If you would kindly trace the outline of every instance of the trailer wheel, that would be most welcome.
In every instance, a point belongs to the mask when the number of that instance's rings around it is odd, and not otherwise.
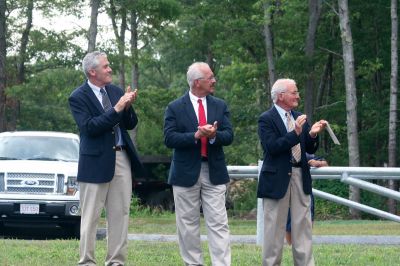
[[[147,203],[150,207],[155,208],[159,208],[163,210],[172,211],[174,211],[174,204],[173,195],[171,191],[166,190],[164,191],[160,191],[151,193],[148,198]]]

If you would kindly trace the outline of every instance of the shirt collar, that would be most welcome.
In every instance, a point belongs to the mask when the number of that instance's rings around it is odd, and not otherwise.
[[[100,93],[101,88],[95,85],[88,80],[88,82],[87,80],[89,86],[96,95],[101,95],[101,91]]]
[[[196,96],[189,90],[189,96],[191,101],[197,103],[199,98],[200,99],[201,99],[203,103],[204,103],[204,102],[206,98],[206,96],[200,98]]]
[[[276,104],[274,104],[275,107],[281,116],[285,117],[287,112],[289,112],[291,115],[291,111],[287,111],[278,105]]]

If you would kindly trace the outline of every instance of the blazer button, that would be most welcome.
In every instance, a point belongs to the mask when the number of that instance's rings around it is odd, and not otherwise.
[[[291,176],[293,174],[290,172],[289,171],[288,176]]]
[[[112,131],[112,134],[114,134],[114,131]]]

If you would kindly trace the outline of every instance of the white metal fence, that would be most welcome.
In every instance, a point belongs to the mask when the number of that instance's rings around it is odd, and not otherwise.
[[[311,168],[311,174],[313,179],[337,179],[346,184],[358,187],[365,190],[400,201],[400,192],[389,189],[364,180],[400,180],[400,168],[378,167],[322,167],[320,168]],[[313,188],[313,194],[318,197],[371,214],[386,219],[400,223],[400,216],[395,215],[366,205],[359,203],[328,193]],[[262,163],[262,161],[259,161],[258,166],[228,166],[228,173],[232,179],[258,178]],[[257,208],[257,243],[262,244],[263,228],[263,216],[262,199],[258,199]]]

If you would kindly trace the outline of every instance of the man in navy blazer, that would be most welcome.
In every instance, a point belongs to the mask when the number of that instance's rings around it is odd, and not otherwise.
[[[187,78],[190,90],[181,97],[170,103],[165,111],[164,130],[164,139],[166,146],[173,149],[172,161],[168,181],[173,187],[177,228],[180,250],[185,265],[204,265],[200,237],[200,206],[202,207],[207,227],[210,254],[213,265],[230,265],[231,259],[228,220],[225,205],[225,197],[226,187],[229,179],[223,150],[223,146],[230,145],[233,140],[233,133],[229,118],[229,112],[226,103],[222,100],[213,96],[216,80],[208,64],[197,62],[188,67]]]
[[[141,176],[143,169],[135,148],[127,131],[134,128],[137,124],[138,120],[135,112],[131,105],[137,97],[137,92],[128,88],[126,92],[116,86],[112,85],[112,72],[106,54],[98,51],[86,54],[82,62],[83,70],[88,80],[82,85],[73,91],[69,98],[70,109],[80,131],[80,149],[77,178],[80,188],[81,223],[80,246],[80,256],[79,265],[96,265],[95,254],[96,229],[102,209],[105,207],[107,220],[107,249],[106,265],[124,265],[127,253],[127,238],[129,219],[130,202],[132,194],[132,173]]]
[[[258,132],[264,153],[263,164],[260,172],[257,196],[263,198],[264,220],[263,265],[280,265],[281,263],[288,209],[290,207],[292,222],[292,248],[295,265],[314,265],[314,260],[312,254],[312,227],[310,209],[311,205],[310,194],[312,190],[310,172],[305,153],[315,153],[318,147],[318,133],[322,132],[326,125],[326,120],[321,120],[310,126],[307,122],[307,116],[293,110],[298,104],[300,97],[295,81],[291,79],[279,79],[274,84],[271,91],[271,95],[274,105],[271,109],[260,115],[258,122]]]

